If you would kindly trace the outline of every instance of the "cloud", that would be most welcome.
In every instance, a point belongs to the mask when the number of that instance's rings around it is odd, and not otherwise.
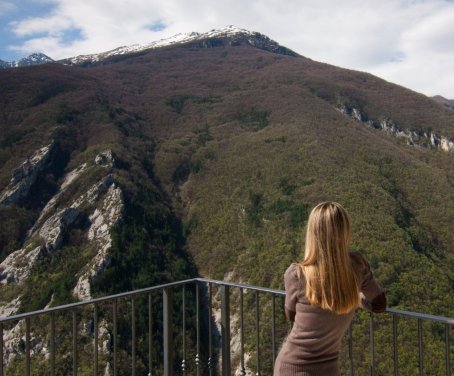
[[[137,43],[147,43],[179,33],[195,31],[203,32],[231,24],[251,30],[262,32],[282,44],[312,59],[349,68],[370,71],[396,82],[400,82],[416,90],[427,92],[427,88],[444,89],[440,94],[454,96],[454,89],[447,90],[441,81],[452,82],[448,79],[440,80],[437,76],[442,72],[447,76],[454,75],[448,67],[448,61],[454,59],[454,29],[454,2],[445,0],[345,0],[341,2],[334,0],[288,0],[284,3],[280,0],[219,0],[215,2],[208,0],[126,0],[121,2],[116,0],[46,0],[55,6],[44,16],[23,19],[10,24],[14,33],[27,41],[12,47],[25,52],[40,50],[55,59],[109,50],[119,46]],[[68,39],[70,30],[76,30],[74,39]]]

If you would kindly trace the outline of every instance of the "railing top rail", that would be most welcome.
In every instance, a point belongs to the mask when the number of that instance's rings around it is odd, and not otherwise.
[[[285,291],[240,283],[222,281],[205,278],[194,278],[191,279],[167,283],[137,290],[93,299],[45,309],[34,311],[6,317],[0,317],[0,323],[4,323],[13,321],[17,321],[29,317],[56,312],[73,309],[87,305],[91,305],[116,299],[126,298],[161,289],[189,284],[196,282],[212,284],[222,286],[228,286],[236,288],[241,288],[261,292],[268,293],[279,296],[285,296]],[[454,318],[446,317],[388,308],[386,312],[390,314],[412,318],[438,322],[454,325]]]
[[[281,290],[274,289],[257,286],[240,283],[229,282],[216,280],[205,278],[196,278],[197,281],[211,284],[228,286],[238,288],[242,288],[255,291],[270,293],[275,295],[284,296],[285,296],[285,291]]]
[[[167,283],[137,290],[102,297],[74,303],[64,305],[55,307],[52,307],[40,310],[24,313],[6,317],[0,317],[0,323],[3,323],[11,321],[17,321],[29,317],[56,312],[77,308],[83,306],[90,305],[116,299],[125,298],[153,291],[162,289],[168,287],[178,286],[193,283],[197,279],[189,279],[180,281]]]
[[[388,308],[386,312],[397,315],[404,316],[417,319],[422,319],[431,321],[435,321],[444,323],[454,325],[454,318],[433,315],[420,313],[409,311],[400,310]]]

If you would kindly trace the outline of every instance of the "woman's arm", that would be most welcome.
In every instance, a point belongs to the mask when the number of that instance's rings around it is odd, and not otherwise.
[[[361,294],[361,306],[366,309],[376,313],[386,312],[387,303],[386,294],[384,289],[380,287],[375,279],[371,270],[370,266],[364,257],[359,253],[352,253],[351,255],[353,260],[358,264],[360,270],[361,280],[361,284],[360,288]]]

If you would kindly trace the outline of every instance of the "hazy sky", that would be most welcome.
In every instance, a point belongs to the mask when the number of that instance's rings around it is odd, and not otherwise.
[[[202,32],[231,25],[263,33],[285,46],[311,59],[343,67],[369,72],[427,95],[439,94],[454,99],[454,0],[221,0],[0,0],[0,60],[13,60],[27,55],[32,52],[42,52],[55,59],[109,50],[119,46],[137,43],[147,43],[179,33],[195,31]]]

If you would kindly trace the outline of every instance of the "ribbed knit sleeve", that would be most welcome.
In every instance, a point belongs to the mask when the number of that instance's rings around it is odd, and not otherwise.
[[[284,275],[284,281],[286,294],[285,299],[285,308],[289,311],[296,312],[296,304],[298,299],[298,295],[300,292],[300,282],[297,275],[296,265],[292,264],[286,271]]]

